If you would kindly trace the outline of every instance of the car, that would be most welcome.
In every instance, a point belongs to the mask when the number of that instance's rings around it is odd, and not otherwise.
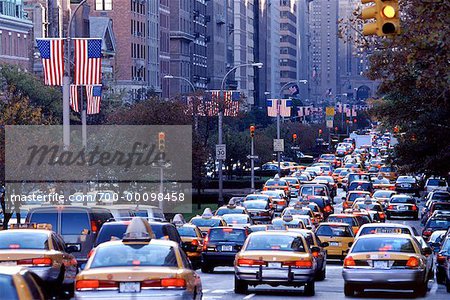
[[[280,212],[289,204],[288,199],[289,199],[286,194],[283,190],[270,190],[268,191],[262,191],[261,193],[270,197],[270,201],[274,210],[274,212]],[[295,195],[297,198],[298,194],[298,190],[293,194],[291,191],[291,196]]]
[[[223,226],[227,226],[226,222],[219,216],[214,216],[209,208],[206,208],[201,216],[198,216],[192,217],[189,223],[197,226],[202,232],[204,234],[210,229],[208,228]]]
[[[227,205],[220,207],[215,211],[214,215],[217,216],[222,216],[226,214],[248,214],[247,210],[243,206],[239,206],[232,204],[233,205],[228,204]]]
[[[22,266],[0,266],[0,299],[17,300],[43,300],[48,298],[45,292],[41,287],[43,283],[39,277],[31,271]]]
[[[253,225],[253,221],[248,214],[226,214],[222,216],[223,220],[227,223],[228,226],[233,227],[247,227]]]
[[[366,210],[373,215],[372,211],[373,212],[377,215],[377,221],[381,222],[385,222],[386,217],[382,205],[377,201],[375,201],[370,199],[366,200],[367,199],[360,199],[362,200],[357,199],[353,204],[352,207],[353,210],[358,210],[362,209]],[[371,218],[375,220],[374,216]]]
[[[423,224],[432,216],[435,211],[439,211],[443,212],[446,211],[450,212],[450,202],[444,202],[430,201],[429,205],[424,212],[424,214],[422,218],[422,222]]]
[[[318,266],[317,259],[320,249],[315,247],[310,248],[302,234],[290,231],[267,231],[265,232],[257,232],[250,234],[242,249],[237,255],[234,263],[235,275],[234,292],[240,294],[246,293],[249,285],[254,286],[265,284],[276,286],[281,285],[298,287],[305,286],[304,294],[308,296],[315,296],[315,282],[318,270]]]
[[[359,191],[355,190],[357,191],[351,191],[347,193],[346,197],[342,197],[343,202],[342,205],[343,210],[350,208],[353,204],[354,201],[359,198],[364,198],[369,197],[370,199],[370,192],[366,191]]]
[[[272,206],[272,204],[267,200],[253,200],[249,201],[245,201],[243,204],[244,206],[247,210],[254,223],[266,223],[271,221],[274,213]]]
[[[341,163],[337,158],[335,154],[321,154],[321,156],[319,158],[318,162],[323,162],[328,163],[334,167],[334,168],[338,168],[341,164]]]
[[[344,214],[333,214],[329,216],[326,220],[326,222],[342,223],[346,223],[350,225],[352,228],[353,233],[355,234],[358,232],[359,228],[362,224],[359,223],[357,217],[355,216],[356,215],[343,213]]]
[[[328,201],[326,200],[332,201],[331,194],[327,186],[328,185],[316,183],[314,184],[306,184],[302,186],[301,185],[300,193],[300,197],[304,200],[308,199],[310,197],[321,197],[325,200]]]
[[[150,221],[162,222],[166,222],[167,221],[161,208],[155,206],[147,205],[136,204],[134,205],[130,205],[130,208],[132,212],[133,212],[135,216],[145,218]]]
[[[420,188],[415,177],[411,176],[399,176],[396,181],[395,184],[395,190],[399,193],[409,194],[413,194],[416,197],[420,197]]]
[[[152,238],[144,224],[137,218],[133,218],[127,229],[125,236],[122,240],[111,241],[100,244],[95,248],[83,270],[76,276],[75,291],[75,299],[114,299],[118,298],[127,299],[159,299],[163,298],[172,299],[202,299],[202,287],[200,277],[194,270],[188,258],[177,242]]]
[[[448,231],[447,231],[442,242],[441,250],[437,254],[436,261],[437,259],[436,266],[436,279],[437,283],[444,283],[446,286],[447,292],[450,292],[450,235]]]
[[[208,233],[204,240],[202,256],[202,265],[201,269],[203,273],[212,273],[217,266],[233,266],[234,260],[236,255],[241,249],[249,233],[248,228],[230,227],[217,227],[208,229]]]
[[[348,170],[349,169],[341,168],[335,168],[333,172],[331,176],[332,176],[334,180],[339,186],[340,187],[339,183],[338,182],[339,175],[340,175],[342,171]]]
[[[177,226],[177,230],[181,238],[182,244],[182,248],[190,260],[194,268],[197,269],[201,267],[201,255],[203,247],[204,238],[200,230],[197,226],[190,224],[184,224]]]
[[[291,189],[288,181],[275,177],[274,179],[270,179],[266,181],[263,187],[263,191],[271,190],[275,189],[276,190],[284,190],[288,197],[290,196],[290,189]]]
[[[389,179],[385,178],[381,176],[378,176],[372,179],[373,187],[376,190],[392,190],[392,191],[396,189],[396,185],[392,183],[390,183]]]
[[[306,201],[304,200],[300,203],[313,203],[317,205],[319,207],[322,214],[322,220],[327,218],[330,214],[334,213],[334,208],[329,198],[317,196],[307,196]]]
[[[402,234],[372,234],[361,236],[356,239],[348,254],[344,260],[344,265],[342,273],[344,280],[344,294],[348,297],[354,296],[355,292],[362,292],[366,289],[413,289],[416,296],[423,297],[427,294],[427,281],[433,277],[433,268],[431,256],[431,249],[422,250],[418,241],[410,235]]]
[[[379,172],[378,174],[389,179],[390,181],[394,181],[398,178],[397,168],[384,165],[380,167]]]
[[[422,236],[427,242],[428,240],[432,234],[434,232],[438,230],[448,230],[450,227],[450,215],[446,215],[444,216],[434,216],[430,217],[426,223],[425,222],[424,228],[422,232]]]
[[[327,242],[328,246],[326,247],[327,253],[327,258],[333,258],[344,259],[354,240],[354,233],[351,226],[345,223],[328,222],[320,223],[315,232],[316,234],[322,242]]]
[[[370,224],[364,224],[357,233],[355,239],[359,238],[361,236],[369,234],[408,234],[412,236],[419,236],[419,234],[415,228],[408,225],[395,223],[386,223],[382,224],[376,223],[372,223]]]
[[[440,251],[442,244],[446,235],[447,230],[436,230],[438,231],[434,231],[429,238],[428,243],[430,247],[435,253]]]
[[[66,246],[61,236],[53,232],[50,224],[12,224],[9,230],[0,231],[0,265],[7,264],[12,264],[25,267],[41,278],[46,284],[49,294],[56,288],[71,292],[73,288],[74,281],[78,266],[75,257],[71,254],[79,249],[75,246]]]
[[[425,193],[427,194],[431,192],[439,190],[442,191],[447,191],[448,189],[448,184],[446,180],[445,179],[432,177],[433,178],[428,178],[425,184],[424,190],[425,188]]]
[[[300,180],[296,177],[282,177],[281,179],[286,181],[289,183],[290,189],[290,196],[293,197],[297,197],[299,192],[300,186]]]
[[[306,222],[308,222],[307,217],[305,218],[302,216],[297,215],[295,216],[288,214],[286,214],[282,217],[278,217],[273,219],[271,223],[272,223],[273,228],[268,228],[271,229],[275,228],[279,230],[281,228],[285,229],[292,228],[303,229],[307,229],[307,224],[309,224],[310,228],[313,226],[311,221],[309,219],[309,223]]]
[[[334,198],[337,194],[337,185],[334,180],[332,176],[318,176],[311,182],[315,183],[326,184],[330,192],[330,197]]]
[[[368,181],[358,180],[353,180],[348,186],[347,190],[348,192],[353,191],[366,191],[370,193],[371,196],[374,192],[374,189],[372,183]]]
[[[389,221],[393,216],[400,217],[411,217],[415,220],[419,220],[419,215],[418,206],[416,200],[412,197],[407,195],[401,194],[396,194],[398,195],[393,195],[390,199],[386,208],[386,217]]]
[[[344,168],[339,174],[336,180],[337,184],[339,188],[343,187],[343,183],[344,179],[345,181],[347,180],[347,176],[350,172],[351,174],[351,170]]]
[[[425,201],[429,201],[446,202],[450,202],[450,193],[446,191],[437,190],[429,193],[428,194],[425,199]]]
[[[79,264],[86,263],[88,255],[94,245],[98,233],[104,223],[113,218],[111,212],[105,208],[95,208],[79,206],[62,205],[60,206],[44,206],[31,208],[28,213],[26,220],[27,223],[50,224],[53,231],[62,236],[66,246],[73,246],[77,247],[77,251],[73,253]]]
[[[241,204],[244,206],[243,204],[247,201],[256,200],[265,200],[271,202],[272,202],[272,197],[270,195],[264,194],[260,193],[262,194],[250,194],[246,196]]]
[[[377,200],[383,207],[384,208],[386,207],[389,200],[393,195],[397,194],[397,192],[396,191],[386,190],[376,190],[371,197]]]

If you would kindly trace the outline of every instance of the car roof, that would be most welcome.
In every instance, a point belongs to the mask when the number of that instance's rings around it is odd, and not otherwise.
[[[379,234],[370,234],[359,236],[357,240],[364,239],[378,238],[382,237],[386,237],[394,239],[402,238],[413,239],[413,236],[408,234],[397,234],[385,233],[381,233]]]
[[[169,240],[158,239],[154,238],[156,239],[151,239],[150,242],[146,241],[144,243],[144,241],[141,243],[145,244],[149,244],[164,245],[174,247],[178,247],[179,244],[173,241]],[[139,241],[134,242],[134,241],[129,244],[123,242],[123,240],[115,240],[113,241],[108,241],[100,244],[96,247],[97,249],[102,248],[109,247],[107,246],[122,245],[136,245],[137,242],[139,245]]]
[[[31,229],[11,229],[0,231],[0,235],[6,233],[10,233],[27,232],[40,233],[44,233],[48,235],[49,235],[53,232],[51,230],[41,229],[35,229],[29,228]]]
[[[0,269],[0,274],[3,275],[15,275],[23,271],[27,271],[28,270],[24,267],[20,266],[2,266]]]
[[[317,226],[326,226],[324,225],[333,226],[338,226],[351,227],[348,223],[334,222],[322,222]]]
[[[361,230],[362,228],[371,227],[385,227],[400,228],[404,228],[412,230],[412,227],[408,225],[404,224],[394,223],[381,223],[383,224],[377,223],[370,223],[366,224],[365,223],[362,227],[361,225]]]
[[[297,232],[290,231],[284,230],[270,230],[266,231],[260,231],[251,233],[251,236],[268,235],[275,235],[273,234],[285,236],[290,236],[294,237],[301,236],[301,234]],[[302,237],[303,239],[303,236]]]

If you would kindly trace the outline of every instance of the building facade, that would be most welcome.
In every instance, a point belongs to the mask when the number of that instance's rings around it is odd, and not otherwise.
[[[280,3],[280,88],[290,82],[298,80],[298,71],[297,67],[299,55],[298,46],[298,22],[298,16],[297,18],[298,10],[297,0],[281,0]],[[284,89],[281,96],[289,95],[288,89]]]
[[[33,54],[33,42],[32,33],[33,25],[24,12],[22,0],[0,0],[0,63],[3,63],[17,65],[20,69],[29,71],[32,70],[32,61],[30,58]]]

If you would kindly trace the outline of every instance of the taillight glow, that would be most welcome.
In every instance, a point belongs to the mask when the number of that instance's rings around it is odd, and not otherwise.
[[[391,210],[395,208],[394,207],[393,205],[389,205],[388,208],[389,209]]]
[[[196,246],[200,245],[199,244],[199,241],[195,239],[191,241],[191,245]]]
[[[261,260],[247,259],[240,258],[242,259],[238,259],[237,264],[239,266],[261,266],[259,265],[265,266],[266,264],[267,263]]]
[[[413,205],[412,208],[413,211],[417,211],[417,209],[418,209],[416,205]]]
[[[415,268],[419,267],[419,260],[415,257],[410,257],[407,262],[406,265],[407,267],[411,268]]]
[[[33,265],[48,266],[52,265],[53,262],[52,259],[47,257],[48,258],[38,258],[28,259],[18,260],[17,263],[19,265]]]
[[[99,287],[99,280],[79,280],[77,281],[76,282],[76,290],[87,289],[95,289]]]
[[[186,287],[186,283],[184,279],[180,278],[163,278],[165,279],[161,279],[161,287],[175,287],[182,288]]]
[[[441,254],[438,254],[437,257],[437,262],[441,264],[443,264],[445,262],[445,258],[447,258]]]
[[[93,220],[91,220],[91,227],[92,233],[97,233],[98,229],[97,222]]]
[[[431,236],[432,232],[432,230],[428,228],[429,229],[426,229],[423,233],[423,235],[427,236]]]
[[[347,256],[344,260],[344,267],[349,267],[356,266],[356,264],[354,260],[350,255],[348,258]]]
[[[287,267],[292,266],[290,267],[301,268],[312,268],[313,264],[311,260],[300,260],[298,261],[291,261],[283,262],[283,266]]]

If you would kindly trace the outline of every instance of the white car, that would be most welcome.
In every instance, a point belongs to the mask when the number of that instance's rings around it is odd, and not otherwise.
[[[425,193],[427,194],[434,191],[438,190],[447,191],[448,189],[448,184],[446,180],[445,179],[437,178],[430,178],[426,181],[425,188]]]

